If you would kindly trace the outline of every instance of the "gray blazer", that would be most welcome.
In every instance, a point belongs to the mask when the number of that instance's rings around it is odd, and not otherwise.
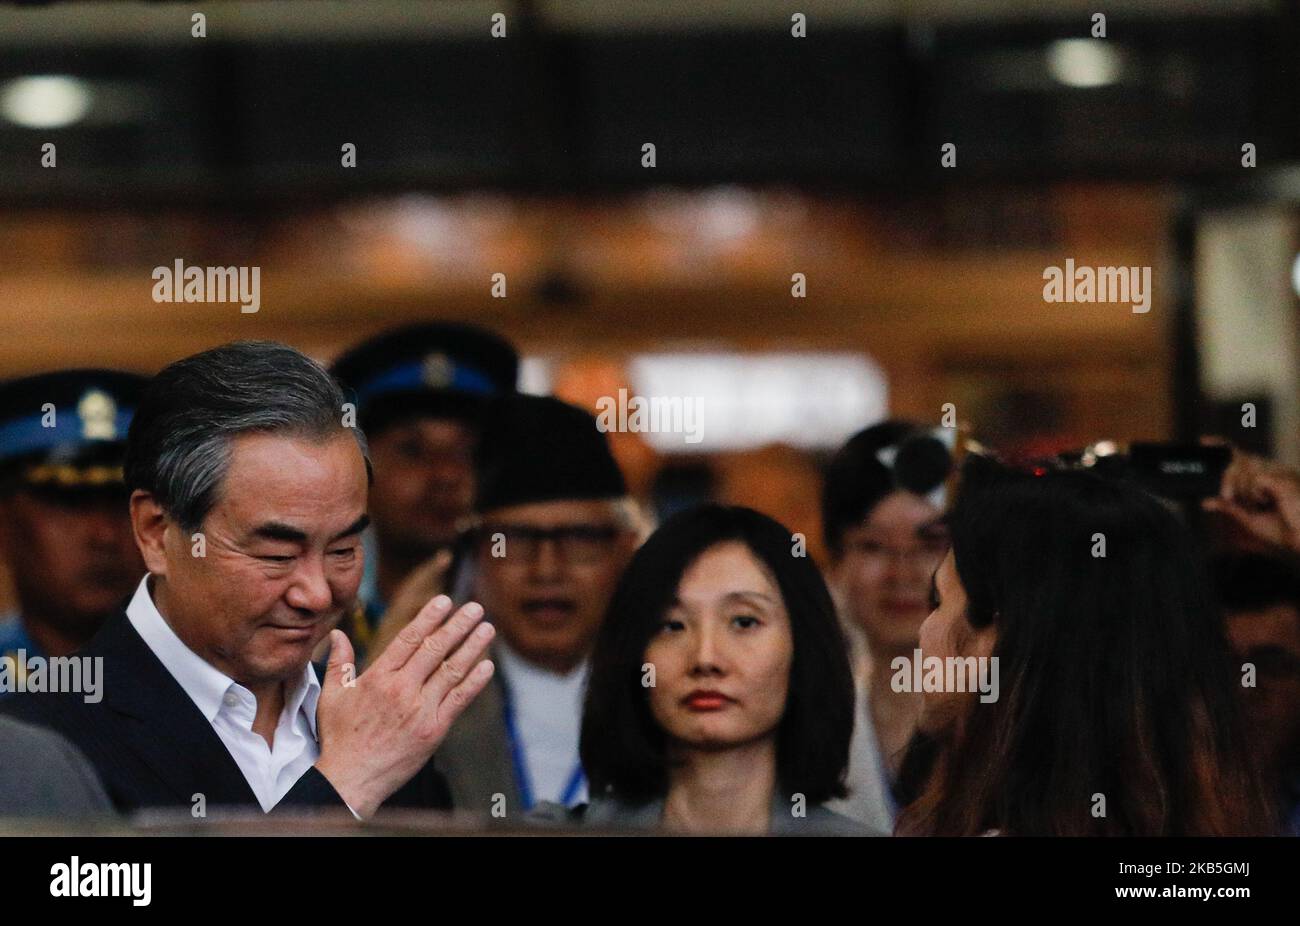
[[[569,810],[550,802],[539,803],[530,816],[530,822],[620,830],[659,830],[664,801],[659,799],[640,805],[629,804],[611,797],[597,796],[587,805]],[[773,797],[769,833],[780,836],[880,836],[885,834],[838,814],[822,805],[808,806],[804,817],[794,817],[791,802],[778,793]]]
[[[0,715],[0,816],[24,816],[78,818],[112,814],[113,808],[94,770],[84,756],[69,742],[57,733]]]
[[[494,794],[504,795],[505,820],[520,820],[523,814],[522,799],[514,775],[513,764],[504,717],[505,689],[499,671],[491,682],[454,722],[449,733],[435,754],[434,765],[444,776],[451,790],[453,809],[486,815],[494,811]]]

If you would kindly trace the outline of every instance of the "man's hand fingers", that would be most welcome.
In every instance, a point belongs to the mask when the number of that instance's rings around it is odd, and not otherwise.
[[[1202,506],[1205,510],[1219,513],[1239,529],[1257,540],[1276,546],[1285,542],[1284,531],[1284,523],[1276,511],[1259,512],[1235,502],[1227,502],[1217,498],[1203,500]]]
[[[398,632],[392,642],[371,665],[381,671],[399,671],[419,649],[426,638],[442,625],[452,608],[451,599],[445,595],[439,595],[430,600],[410,622]]]
[[[494,673],[494,663],[489,660],[482,660],[476,664],[469,674],[435,704],[436,714],[435,723],[438,729],[440,742],[457,718],[474,699],[478,696],[490,681]]]
[[[1232,502],[1238,490],[1239,484],[1242,480],[1243,456],[1240,451],[1234,450],[1222,477],[1220,485],[1219,498],[1225,502]]]
[[[1256,487],[1276,504],[1295,497],[1300,490],[1294,480],[1285,471],[1275,470],[1260,473],[1256,480]]]
[[[1261,474],[1258,480],[1258,485],[1281,520],[1291,532],[1300,531],[1300,484],[1292,473],[1281,470]]]
[[[437,705],[456,687],[472,673],[476,666],[481,663],[496,632],[491,624],[481,621],[454,652],[436,667],[423,686],[422,697],[426,703]]]
[[[1249,506],[1259,507],[1268,504],[1268,499],[1260,487],[1260,478],[1265,474],[1265,463],[1258,458],[1248,454],[1242,454],[1240,464],[1234,482],[1234,498],[1239,502]]]
[[[438,628],[424,638],[401,669],[416,685],[422,685],[455,651],[481,621],[484,614],[483,607],[475,602],[468,602],[458,610]]]
[[[330,648],[325,677],[325,689],[341,687],[344,681],[343,676],[343,667],[348,664],[354,664],[355,654],[351,643],[344,632],[336,628],[329,633]]]

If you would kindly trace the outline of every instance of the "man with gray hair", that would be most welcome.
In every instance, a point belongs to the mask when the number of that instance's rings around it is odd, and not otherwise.
[[[291,348],[270,342],[240,342],[205,351],[166,367],[149,385],[130,428],[125,470],[134,535],[148,571],[125,612],[111,619],[81,655],[103,659],[103,701],[91,704],[74,693],[29,694],[9,699],[3,709],[57,729],[87,755],[119,810],[183,806],[200,818],[211,805],[259,805],[262,810],[308,806],[344,806],[363,819],[382,806],[448,807],[450,795],[430,759],[457,716],[488,682],[494,666],[483,657],[494,632],[476,603],[452,612],[450,599],[439,595],[358,677],[347,637],[333,627],[355,601],[363,569],[360,535],[366,526],[370,470],[364,435],[352,426],[339,385],[318,364]],[[310,663],[311,653],[330,633],[332,654],[322,682]]]

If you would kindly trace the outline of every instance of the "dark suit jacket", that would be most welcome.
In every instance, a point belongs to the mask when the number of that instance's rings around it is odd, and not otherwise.
[[[23,693],[0,699],[0,712],[55,729],[79,748],[92,763],[115,806],[123,812],[162,807],[193,807],[194,795],[203,793],[207,806],[259,805],[241,770],[203,714],[133,628],[124,611],[110,618],[80,656],[103,657],[102,701],[88,704],[81,693]],[[430,762],[409,782],[385,802],[384,807],[450,809],[451,799],[445,782]],[[325,777],[311,767],[273,810],[293,811],[313,807],[347,807]]]

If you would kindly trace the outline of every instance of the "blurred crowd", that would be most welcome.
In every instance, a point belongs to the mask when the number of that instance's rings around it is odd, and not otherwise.
[[[91,820],[169,807],[199,817],[215,806],[282,814],[336,808],[364,820],[392,807],[442,808],[490,825],[723,833],[961,835],[1157,835],[1300,834],[1300,473],[1239,451],[1205,497],[1172,498],[1078,457],[1006,462],[957,427],[896,419],[873,423],[848,439],[808,489],[823,536],[807,538],[756,497],[658,512],[634,491],[595,416],[558,398],[519,393],[519,355],[504,337],[471,324],[432,323],[386,332],[348,349],[328,370],[284,345],[248,341],[201,352],[149,378],[95,368],[52,372],[0,385],[0,547],[18,607],[0,623],[0,815]],[[992,689],[959,684],[930,664],[982,671]]]

